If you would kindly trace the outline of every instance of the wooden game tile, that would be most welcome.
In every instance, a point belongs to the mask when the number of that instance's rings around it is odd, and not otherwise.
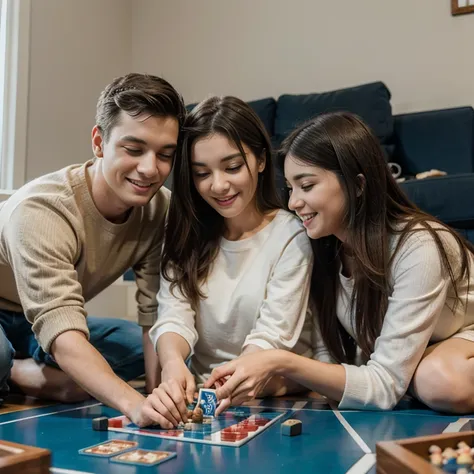
[[[232,425],[223,429],[222,432],[227,433],[232,433],[236,432],[238,433],[243,432],[247,432],[243,426],[239,426],[238,424],[233,424],[235,425]]]
[[[253,432],[258,430],[259,426],[255,424],[247,423],[248,424],[240,425],[236,425],[240,428],[238,429],[241,430],[248,432]]]
[[[123,426],[123,419],[121,418],[112,418],[108,420],[108,426],[114,428],[122,428]]]
[[[231,441],[231,442],[235,441],[239,441],[247,437],[249,433],[246,433],[234,431],[235,432],[221,432],[221,441]]]

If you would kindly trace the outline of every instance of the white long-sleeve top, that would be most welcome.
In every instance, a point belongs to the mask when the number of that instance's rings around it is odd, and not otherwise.
[[[238,357],[246,346],[252,344],[264,349],[286,349],[311,357],[311,334],[312,324],[308,303],[313,256],[311,246],[305,231],[299,220],[289,212],[280,209],[271,222],[256,234],[247,239],[236,241],[221,239],[220,248],[203,289],[206,298],[201,300],[198,308],[194,309],[177,288],[170,292],[170,283],[162,277],[158,298],[158,320],[149,332],[155,348],[162,334],[172,332],[180,335],[188,342],[191,352],[191,369],[199,383],[206,379],[214,367]]]
[[[461,302],[453,315],[454,290],[448,274],[443,269],[440,255],[433,239],[427,231],[412,233],[394,257],[391,268],[390,283],[392,291],[389,297],[388,306],[380,335],[376,340],[374,350],[367,364],[360,366],[345,364],[346,380],[343,396],[339,404],[339,409],[392,409],[406,392],[416,369],[428,344],[439,342],[454,336],[474,341],[474,269],[472,254],[470,282],[466,279],[457,287]],[[340,288],[337,300],[337,317],[348,333],[356,340],[354,315],[350,311],[350,302],[354,281],[340,273]],[[449,233],[439,232],[441,239],[447,243],[449,257],[455,273],[460,267],[459,250],[453,237]],[[332,362],[316,328],[313,341],[315,347],[314,358],[326,362]],[[390,244],[392,256],[400,236],[391,237]]]

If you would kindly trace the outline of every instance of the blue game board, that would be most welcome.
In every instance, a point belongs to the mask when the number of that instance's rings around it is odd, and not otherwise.
[[[240,447],[262,432],[280,419],[288,416],[288,411],[284,410],[275,411],[274,409],[254,407],[240,407],[238,408],[231,408],[224,413],[216,417],[206,419],[203,424],[192,423],[192,430],[179,427],[175,429],[165,430],[159,427],[140,428],[124,416],[115,417],[109,421],[109,431],[167,439],[188,442],[225,446]],[[110,426],[115,422],[121,423],[121,427]]]

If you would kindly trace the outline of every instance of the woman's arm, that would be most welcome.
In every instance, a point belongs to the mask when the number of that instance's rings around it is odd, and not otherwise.
[[[394,285],[381,333],[376,341],[374,350],[367,364],[359,367],[347,364],[338,365],[307,359],[285,351],[264,351],[251,358],[241,357],[214,370],[208,384],[217,378],[231,376],[218,392],[220,397],[252,395],[262,389],[272,376],[283,375],[329,398],[340,401],[339,408],[352,409],[392,409],[405,393],[432,334],[446,300],[449,279],[443,270],[437,248],[431,238],[415,234],[409,238],[394,261],[392,269]]]
[[[262,349],[279,349],[292,350],[301,342],[301,337],[305,323],[310,316],[308,306],[310,283],[313,259],[312,251],[308,237],[302,231],[291,237],[270,276],[263,275],[260,277],[268,279],[265,297],[261,305],[258,317],[253,328],[244,341],[242,352],[250,345],[257,346]],[[299,348],[302,352],[310,353],[310,334],[307,335],[303,348]],[[281,238],[278,235],[272,238]]]

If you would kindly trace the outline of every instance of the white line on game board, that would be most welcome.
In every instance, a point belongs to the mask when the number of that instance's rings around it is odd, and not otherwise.
[[[329,404],[333,412],[343,426],[350,435],[359,446],[366,454],[370,454],[372,451],[359,435],[352,427],[342,415],[336,407],[334,402],[330,401]]]
[[[458,420],[454,422],[449,424],[443,431],[443,433],[453,433],[461,431],[464,426],[471,421],[474,420],[473,418],[459,418]]]
[[[303,409],[304,407],[307,403],[307,401],[298,401],[293,404],[292,410],[296,410],[295,411]]]
[[[376,461],[376,457],[374,453],[369,453],[361,457],[345,474],[366,474],[374,465]]]
[[[102,405],[102,403],[94,403],[96,404],[87,405],[70,409],[56,411],[56,412],[47,413],[21,418],[0,423],[0,426],[3,425],[15,423],[27,420],[43,417],[61,413],[66,413],[68,412],[80,410],[97,406]]]
[[[54,468],[50,468],[50,473],[55,474],[93,474],[93,473],[82,471],[71,470],[67,469],[57,468],[52,467]]]

